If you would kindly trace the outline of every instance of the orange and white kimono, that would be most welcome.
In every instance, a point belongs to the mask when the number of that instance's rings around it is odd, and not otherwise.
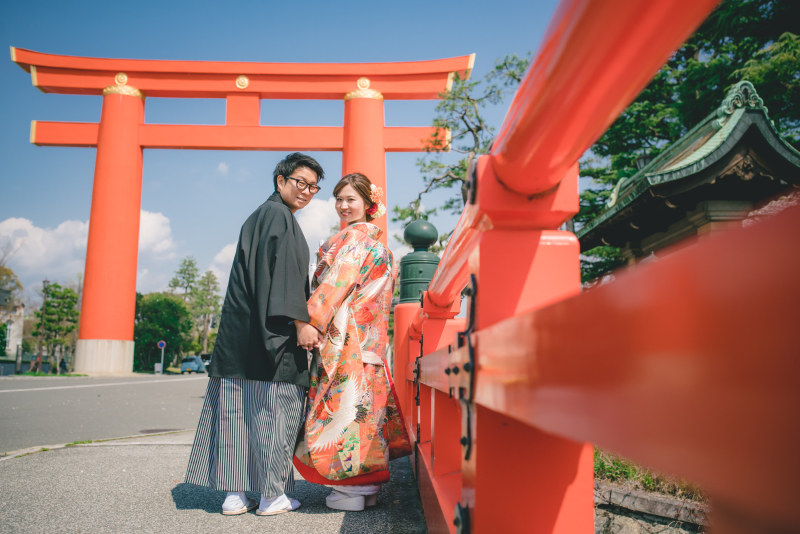
[[[411,444],[404,426],[390,371],[385,364],[388,339],[387,330],[394,284],[391,251],[377,240],[383,231],[371,223],[356,223],[341,231],[321,246],[317,253],[318,266],[312,282],[314,289],[308,305],[311,324],[325,334],[325,341],[312,362],[310,385],[305,423],[305,436],[296,449],[297,460],[329,481],[346,481],[353,477],[386,471],[390,460],[411,454]]]

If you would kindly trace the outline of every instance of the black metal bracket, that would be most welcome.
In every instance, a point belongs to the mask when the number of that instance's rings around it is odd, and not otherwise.
[[[420,368],[419,357],[415,359],[415,364],[414,373],[415,377],[414,382],[416,388],[415,401],[416,406],[420,406]]]
[[[460,405],[461,403],[462,425],[462,436],[460,440],[464,454],[464,460],[469,460],[471,453],[471,445],[472,441],[471,430],[471,402],[461,398]]]
[[[468,347],[469,361],[462,366],[464,371],[470,373],[470,383],[467,398],[471,403],[473,399],[474,381],[475,359],[474,348],[471,339],[471,334],[475,329],[475,324],[477,293],[477,279],[475,275],[471,273],[470,278],[470,284],[464,289],[464,293],[469,297],[469,304],[470,308],[469,312],[468,323],[464,331],[457,333],[457,344],[459,349],[465,345]],[[463,388],[459,388],[459,398],[464,399]],[[458,367],[455,367],[452,372],[458,373]]]
[[[416,389],[414,398],[417,409],[419,411],[420,401],[420,379],[421,375],[420,364],[420,358],[422,357],[423,349],[423,337],[420,335],[420,351],[419,356],[415,359],[414,370],[414,384]],[[416,430],[415,443],[420,443],[420,426],[417,422]]]
[[[468,322],[466,328],[463,332],[458,332],[457,339],[458,348],[463,346],[464,338],[468,332],[473,332],[475,328],[476,302],[477,298],[477,279],[475,275],[471,273],[470,278],[470,284],[464,288],[463,292],[469,299],[469,313]]]
[[[455,525],[457,534],[469,534],[470,530],[470,525],[469,506],[462,506],[460,502],[455,506],[453,524]]]
[[[477,195],[478,180],[477,171],[477,166],[478,158],[476,157],[471,163],[469,167],[467,172],[468,182],[468,203],[474,205],[476,201]]]

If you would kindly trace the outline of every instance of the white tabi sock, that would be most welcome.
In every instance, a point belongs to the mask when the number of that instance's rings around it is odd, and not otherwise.
[[[246,496],[245,492],[228,492],[225,500],[221,508],[225,511],[232,511],[239,510],[246,507],[248,500]]]
[[[262,494],[260,502],[259,511],[263,513],[268,512],[272,512],[280,510],[296,509],[300,503],[293,499],[289,499],[285,494],[276,497],[266,498]]]

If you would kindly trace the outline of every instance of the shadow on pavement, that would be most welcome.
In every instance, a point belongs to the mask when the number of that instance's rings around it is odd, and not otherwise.
[[[209,513],[220,514],[222,504],[225,499],[225,492],[218,491],[205,487],[184,483],[180,483],[170,491],[177,510],[203,510]]]

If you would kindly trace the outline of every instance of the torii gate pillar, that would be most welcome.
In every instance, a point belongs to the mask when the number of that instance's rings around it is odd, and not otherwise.
[[[343,137],[342,175],[359,172],[369,177],[372,183],[386,192],[386,176],[384,130],[384,97],[380,92],[370,89],[370,80],[362,76],[357,82],[359,89],[345,94]],[[374,221],[383,231],[381,242],[388,244],[388,233],[387,215]]]
[[[132,87],[115,85],[104,89],[100,124],[97,141],[96,164],[94,178],[79,337],[76,348],[75,372],[84,372],[116,374],[132,371],[133,366],[133,337],[135,306],[137,263],[142,182],[143,153],[139,141],[139,127],[144,121],[144,99],[142,94]]]

